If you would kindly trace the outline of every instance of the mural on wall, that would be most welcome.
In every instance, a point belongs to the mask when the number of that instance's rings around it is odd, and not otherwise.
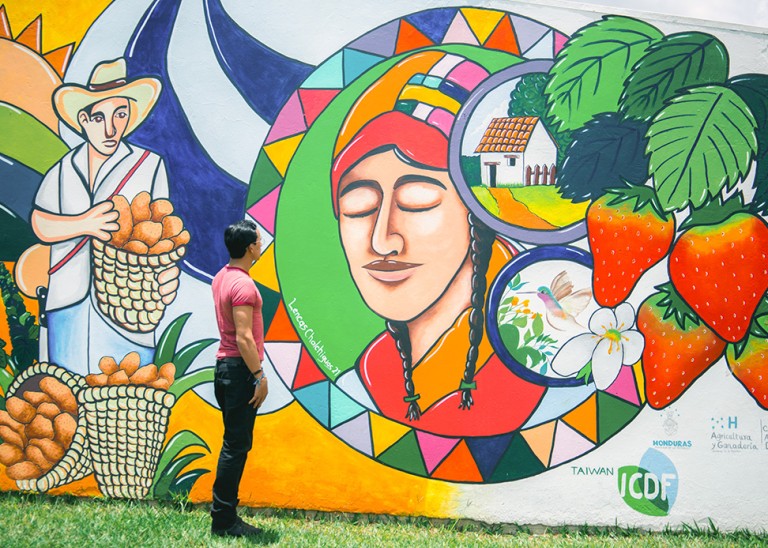
[[[614,441],[645,407],[666,409],[721,357],[759,409],[768,409],[768,223],[768,75],[731,75],[727,48],[715,35],[693,31],[666,34],[641,19],[607,15],[568,36],[542,22],[491,8],[440,8],[417,12],[370,29],[315,67],[270,50],[239,25],[217,0],[199,3],[226,93],[237,95],[228,107],[265,125],[264,138],[246,171],[207,139],[216,124],[196,118],[168,54],[194,12],[172,0],[149,1],[128,36],[112,45],[104,27],[123,5],[115,1],[91,27],[92,39],[43,54],[40,18],[18,33],[10,27],[13,4],[0,9],[0,74],[15,74],[0,86],[0,220],[4,234],[0,280],[6,316],[0,376],[5,408],[0,414],[0,462],[19,490],[47,491],[67,484],[114,497],[210,496],[211,471],[220,439],[219,416],[203,389],[212,381],[211,350],[216,340],[207,284],[226,259],[219,243],[224,226],[247,215],[262,227],[266,249],[251,273],[264,299],[267,370],[277,380],[263,422],[301,416],[300,432],[319,431],[328,455],[407,482],[426,477],[450,491],[456,483],[498,483],[539,475]],[[278,487],[243,500],[284,506]],[[438,505],[401,507],[398,511],[445,515]],[[371,511],[392,512],[400,499],[373,503]]]

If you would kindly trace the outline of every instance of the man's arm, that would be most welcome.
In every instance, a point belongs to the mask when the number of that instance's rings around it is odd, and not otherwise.
[[[112,232],[118,230],[119,226],[116,222],[118,214],[113,208],[112,201],[105,201],[94,206],[80,215],[63,215],[50,213],[40,209],[34,209],[31,215],[31,224],[34,232],[40,240],[46,243],[55,243],[83,236],[90,236],[105,241],[109,240]]]
[[[258,349],[252,332],[253,326],[253,306],[233,306],[233,316],[236,332],[236,342],[241,356],[255,379],[259,379],[254,391],[254,397],[248,402],[257,408],[262,404],[267,395],[268,390],[267,385],[267,380],[263,375]]]

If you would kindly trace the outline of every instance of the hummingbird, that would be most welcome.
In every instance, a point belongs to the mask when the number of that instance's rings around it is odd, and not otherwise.
[[[546,308],[546,322],[555,329],[561,331],[572,329],[583,330],[584,326],[574,319],[587,307],[592,297],[592,289],[586,288],[573,292],[573,285],[566,271],[562,271],[552,280],[550,287],[540,286],[535,293],[543,302]]]

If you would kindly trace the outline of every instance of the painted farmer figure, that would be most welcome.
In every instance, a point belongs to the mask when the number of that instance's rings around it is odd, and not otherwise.
[[[41,358],[81,374],[96,370],[99,359],[105,355],[120,358],[132,350],[140,353],[143,365],[152,361],[156,333],[132,333],[120,327],[99,312],[95,305],[91,266],[91,239],[109,241],[112,232],[118,230],[117,213],[110,198],[118,193],[130,201],[140,192],[148,192],[153,199],[168,198],[168,185],[163,159],[156,154],[128,143],[124,139],[146,119],[158,99],[161,89],[161,82],[154,78],[139,78],[128,82],[124,58],[99,64],[95,67],[86,86],[63,85],[54,92],[53,101],[58,116],[64,123],[83,136],[86,142],[74,148],[48,171],[38,191],[31,219],[33,229],[40,239],[51,246],[49,278],[45,311],[47,323],[47,341],[41,336]],[[164,272],[160,280],[160,292],[167,304],[174,299],[180,271],[175,267]]]

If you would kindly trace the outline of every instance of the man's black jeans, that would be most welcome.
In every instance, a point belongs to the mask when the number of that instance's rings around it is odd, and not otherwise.
[[[242,358],[225,358],[217,361],[214,380],[215,396],[223,415],[224,423],[224,439],[218,462],[215,481],[213,487],[213,500],[211,510],[213,529],[228,529],[237,521],[238,490],[248,453],[252,446],[254,423],[257,410],[247,403],[254,395],[253,377]]]

